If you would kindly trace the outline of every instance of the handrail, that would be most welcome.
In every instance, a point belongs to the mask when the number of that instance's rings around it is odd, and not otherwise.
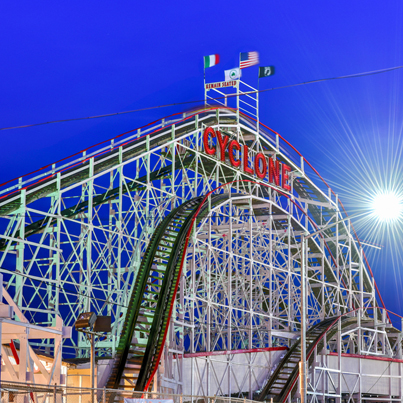
[[[308,362],[315,349],[319,343],[324,337],[331,328],[343,317],[357,311],[367,309],[371,309],[371,308],[367,306],[368,307],[363,306],[365,307],[356,308],[343,314],[342,314],[335,319],[325,330],[316,341],[307,354],[306,357],[307,362]],[[285,402],[295,385],[299,377],[299,373],[298,371],[298,376],[296,377],[283,400],[283,402]],[[393,312],[381,307],[377,307],[377,309],[384,309],[388,312],[401,318],[403,318],[403,317]]]
[[[122,137],[127,134],[135,132],[139,130],[144,129],[158,122],[162,122],[163,125],[164,120],[178,115],[182,115],[187,112],[179,112],[167,116],[126,132],[120,134],[114,137],[95,144],[88,147],[68,156],[44,166],[24,175],[14,178],[0,184],[0,188],[8,184],[9,183],[42,171],[55,165],[59,163],[86,152],[91,149],[99,146],[106,143],[111,142]],[[234,108],[224,107],[217,107],[212,107],[199,109],[195,111],[193,109],[193,113],[166,126],[159,127],[152,132],[144,134],[136,139],[130,140],[130,142],[134,142],[139,140],[163,128],[168,128],[174,124],[177,124],[183,122],[192,118],[196,115],[200,113],[211,111],[219,109],[234,110]],[[86,157],[78,162],[84,162],[93,157],[100,154],[95,154],[90,157]],[[72,161],[71,165],[62,168],[68,169],[71,168],[76,161]],[[55,171],[50,174],[53,176],[59,171]],[[112,144],[112,148],[116,148],[117,145]],[[121,146],[122,144],[118,145]]]
[[[132,398],[139,399],[143,397],[143,392],[119,389],[95,388],[61,385],[54,385],[8,381],[0,381],[1,392],[5,392],[9,389],[14,392],[18,400],[18,392],[32,391],[34,393],[47,393],[52,394],[49,398],[53,398],[55,391],[58,396],[62,395],[63,398],[71,396],[76,399],[78,395],[89,396],[93,391],[102,396],[103,393],[115,392],[120,397]],[[159,392],[149,392],[146,398],[163,400],[168,399],[172,399],[175,403],[186,402],[196,402],[201,401],[214,403],[217,399],[221,403],[257,403],[250,399],[220,396],[197,395]]]

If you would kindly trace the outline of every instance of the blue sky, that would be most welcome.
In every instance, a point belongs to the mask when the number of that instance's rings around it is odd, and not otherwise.
[[[220,53],[221,64],[206,71],[208,82],[224,79],[224,70],[237,66],[240,51],[260,51],[261,65],[275,65],[276,74],[259,82],[261,89],[403,65],[402,46],[403,3],[399,0],[383,1],[265,1],[146,2],[123,1],[17,2],[1,2],[0,7],[1,58],[0,69],[0,127],[6,127],[62,119],[96,115],[170,103],[203,99],[203,55]],[[361,210],[361,196],[394,183],[400,191],[402,115],[401,89],[403,70],[361,78],[340,80],[266,92],[261,95],[260,119],[286,138],[328,179],[352,212]],[[175,107],[94,120],[55,124],[24,129],[1,131],[0,182],[26,173],[101,141],[187,107]],[[383,251],[370,251],[375,275],[387,304],[392,310],[403,313],[400,297],[402,260],[400,254],[402,239],[400,226],[393,227],[393,239],[388,235],[375,236],[373,228],[362,225],[360,236],[385,244]],[[257,67],[245,70],[244,79],[253,86],[257,84]]]

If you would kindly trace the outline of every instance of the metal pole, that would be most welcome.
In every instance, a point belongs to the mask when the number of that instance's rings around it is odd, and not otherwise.
[[[204,89],[205,105],[204,105],[206,108],[207,104],[207,95],[206,86],[205,71],[205,65],[204,67]],[[203,58],[203,62],[204,64],[204,60]]]
[[[90,365],[91,387],[91,403],[94,403],[94,386],[95,364],[95,347],[94,349],[95,341],[95,336],[92,332],[91,337],[91,346]]]
[[[301,335],[300,339],[301,347],[301,360],[299,364],[300,376],[300,387],[301,403],[306,403],[306,307],[306,279],[305,256],[305,244],[306,240],[304,236],[302,236],[301,251]]]

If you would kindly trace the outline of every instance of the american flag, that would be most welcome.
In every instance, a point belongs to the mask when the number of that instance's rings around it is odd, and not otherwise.
[[[241,52],[240,55],[240,69],[250,67],[259,63],[259,53],[255,51],[253,52]]]

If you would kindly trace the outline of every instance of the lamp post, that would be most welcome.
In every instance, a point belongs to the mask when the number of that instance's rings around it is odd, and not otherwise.
[[[95,375],[95,335],[102,336],[104,332],[111,332],[111,316],[101,316],[97,317],[95,313],[91,312],[87,312],[79,315],[78,319],[75,323],[75,327],[77,331],[85,333],[90,335],[91,339],[90,360],[90,367],[91,389],[91,403],[94,403]],[[87,327],[90,330],[86,330]]]

